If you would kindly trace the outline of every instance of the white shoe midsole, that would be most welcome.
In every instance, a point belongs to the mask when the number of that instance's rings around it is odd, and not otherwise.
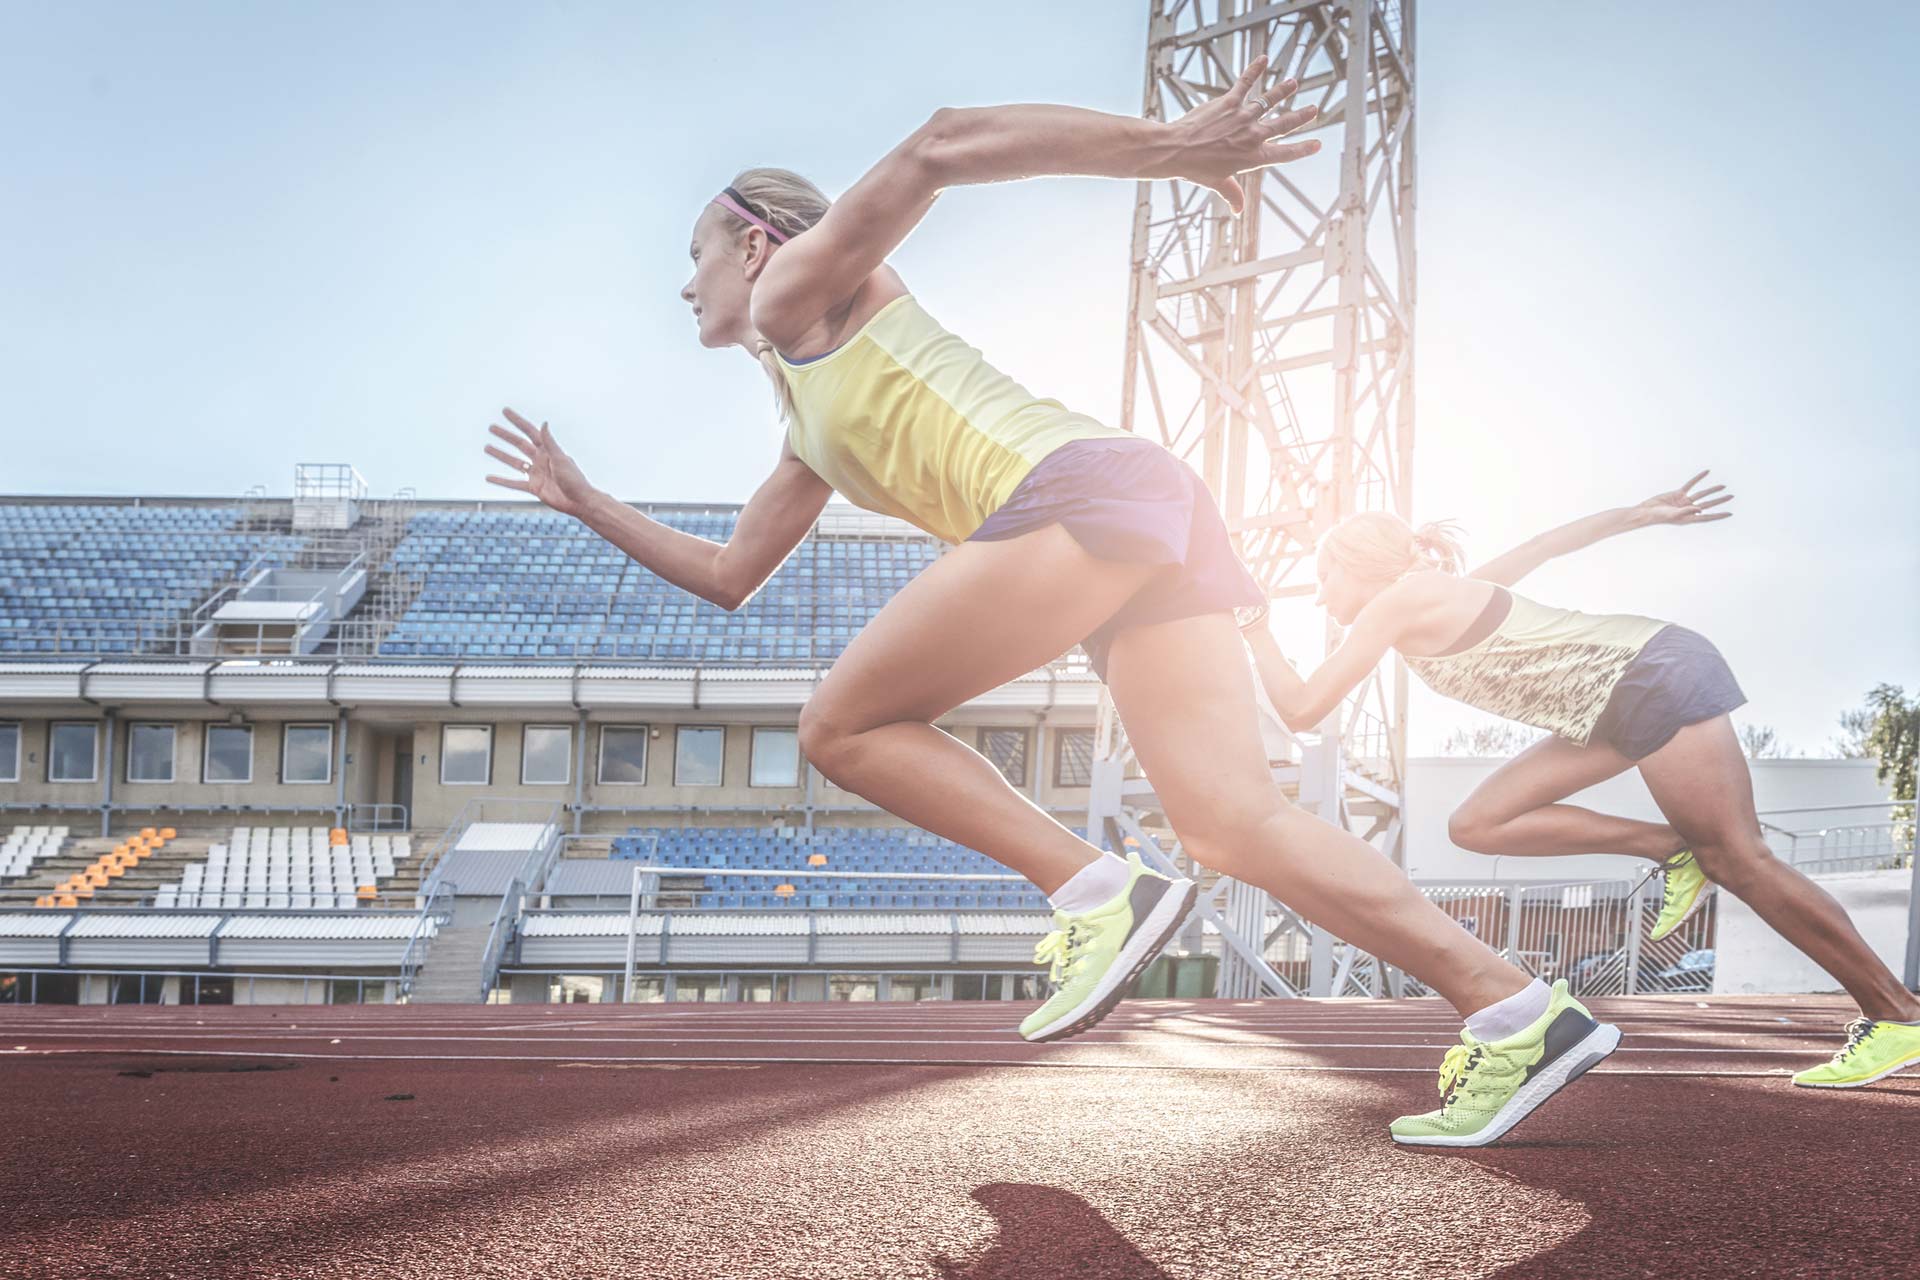
[[[1153,947],[1178,916],[1184,914],[1192,881],[1180,877],[1171,881],[1169,887],[1120,951],[1088,995],[1066,1013],[1048,1023],[1041,1031],[1075,1023],[1098,1005],[1103,998],[1131,975],[1134,965],[1146,950]]]
[[[1394,1137],[1397,1142],[1410,1145],[1469,1146],[1485,1145],[1497,1140],[1572,1079],[1574,1075],[1611,1054],[1620,1042],[1621,1034],[1617,1027],[1602,1022],[1547,1068],[1522,1085],[1487,1125],[1475,1133],[1452,1136]]]

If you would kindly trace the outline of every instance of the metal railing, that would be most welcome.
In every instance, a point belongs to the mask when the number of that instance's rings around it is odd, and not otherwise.
[[[1808,874],[1895,869],[1913,866],[1915,851],[1914,800],[1910,799],[1764,811],[1760,814],[1762,831],[1777,854]]]
[[[530,852],[520,871],[503,895],[481,955],[480,999],[487,1000],[508,946],[523,914],[527,897],[543,887],[550,870],[565,846],[567,838],[562,836],[556,821],[549,821],[546,828],[552,833],[543,845]],[[558,806],[553,806],[555,820],[558,815]]]
[[[447,883],[422,900],[416,921],[400,963],[399,995],[403,999],[410,997],[418,970],[427,958],[432,941],[438,930],[450,923],[452,916],[452,901],[458,887]],[[425,928],[430,921],[435,925],[431,933]]]
[[[446,855],[455,849],[470,826],[482,822],[505,823],[538,823],[552,827],[557,837],[565,807],[559,802],[521,798],[475,796],[466,801],[429,850],[422,856],[419,868],[419,883],[424,890],[430,886]]]
[[[522,915],[526,897],[526,887],[521,879],[515,878],[509,885],[496,912],[480,957],[481,977],[478,997],[483,1003],[488,999],[504,956],[505,948]]]
[[[1045,976],[1033,969],[906,970],[900,966],[837,964],[830,969],[797,970],[786,967],[666,970],[646,967],[627,974],[620,969],[588,965],[563,968],[515,968],[503,971],[482,999],[492,1004],[503,987],[510,995],[514,978],[545,977],[549,1003],[815,1002],[813,997],[793,993],[817,986],[820,1002],[903,1003],[921,999],[995,1002],[1044,998]],[[919,995],[922,987],[932,987],[931,994]],[[913,990],[912,997],[902,997],[901,990]]]
[[[384,833],[405,832],[409,830],[409,810],[407,805],[394,803],[354,803],[347,805],[346,827],[350,832],[367,833]]]

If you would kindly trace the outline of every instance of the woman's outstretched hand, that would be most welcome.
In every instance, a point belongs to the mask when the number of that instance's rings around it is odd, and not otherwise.
[[[1696,486],[1709,474],[1704,469],[1678,489],[1658,494],[1638,504],[1635,509],[1648,523],[1690,524],[1715,521],[1730,518],[1732,511],[1715,512],[1711,510],[1732,500],[1734,495],[1727,493],[1715,498],[1726,486],[1718,485],[1696,490]]]
[[[1283,112],[1277,104],[1285,102],[1298,86],[1291,77],[1267,87],[1268,58],[1263,54],[1248,65],[1229,90],[1173,121],[1169,127],[1176,131],[1181,144],[1166,176],[1181,177],[1213,189],[1226,198],[1236,214],[1244,213],[1245,193],[1235,174],[1302,158],[1319,150],[1318,140],[1284,143],[1275,140],[1299,129],[1318,116],[1317,106]]]
[[[537,427],[510,408],[502,411],[514,430],[491,424],[490,432],[513,448],[511,453],[491,444],[484,449],[487,454],[507,466],[513,474],[507,476],[487,475],[487,482],[530,494],[557,512],[578,516],[596,492],[574,460],[561,449],[544,422]]]

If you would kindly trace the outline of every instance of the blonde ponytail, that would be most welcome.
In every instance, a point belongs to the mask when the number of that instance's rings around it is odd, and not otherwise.
[[[758,167],[741,170],[729,184],[749,210],[790,238],[819,223],[831,203],[819,188],[797,173],[779,168]],[[772,384],[781,421],[790,421],[793,413],[793,400],[787,378],[770,342],[763,338],[755,340],[754,353]],[[753,224],[730,212],[736,242]]]
[[[1457,523],[1452,521],[1427,522],[1411,532],[1411,546],[1419,562],[1415,567],[1433,569],[1458,576],[1464,572],[1465,556]]]
[[[771,342],[763,338],[756,338],[754,350],[760,364],[772,383],[779,417],[782,422],[790,422],[794,411],[791,388]]]
[[[1386,512],[1365,512],[1348,518],[1328,532],[1320,543],[1320,551],[1340,567],[1367,581],[1392,582],[1416,570],[1431,569],[1456,575],[1464,571],[1464,551],[1458,535],[1458,526],[1450,521],[1426,523],[1415,530],[1397,516]]]

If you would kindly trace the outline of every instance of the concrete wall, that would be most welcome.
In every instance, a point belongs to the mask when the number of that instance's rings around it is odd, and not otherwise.
[[[1641,874],[1647,867],[1641,860],[1614,856],[1550,858],[1490,857],[1460,849],[1447,838],[1447,818],[1480,782],[1493,773],[1505,760],[1449,757],[1421,757],[1410,760],[1407,792],[1408,870],[1413,877],[1517,880],[1546,878],[1599,879]],[[1874,780],[1875,766],[1871,760],[1762,760],[1751,763],[1756,806],[1762,811],[1880,801],[1890,793]],[[1637,771],[1631,771],[1569,797],[1569,803],[1650,821],[1663,820]],[[1784,827],[1803,825],[1800,821],[1768,819]],[[1812,817],[1804,815],[1804,825],[1816,824]]]
[[[795,728],[798,718],[791,708],[757,713],[730,709],[726,712],[682,711],[641,716],[589,716],[585,755],[586,775],[581,790],[585,805],[627,806],[659,812],[591,815],[587,829],[623,829],[628,825],[717,823],[751,825],[769,818],[752,815],[700,816],[697,809],[748,806],[798,811],[807,799],[806,786],[766,787],[749,785],[753,727]],[[581,765],[576,734],[568,784],[522,784],[522,732],[527,725],[567,723],[554,717],[518,717],[496,714],[416,721],[414,731],[413,825],[432,828],[450,822],[468,800],[477,796],[533,799],[572,804]],[[1025,793],[1044,806],[1085,807],[1088,788],[1053,785],[1056,732],[1063,727],[1091,729],[1091,715],[1075,719],[1058,713],[1045,721],[1007,715],[963,713],[941,725],[970,746],[977,746],[981,729],[1025,724],[1030,733]],[[487,786],[441,782],[442,726],[450,723],[492,726],[492,782]],[[725,731],[722,782],[719,786],[675,785],[675,733],[681,727],[719,726]],[[644,727],[649,733],[645,780],[640,784],[600,783],[598,777],[602,729],[607,726]],[[812,798],[815,806],[871,808],[859,797],[836,787],[815,773]],[[390,776],[391,766],[383,766],[379,776]],[[875,821],[893,821],[875,812]]]
[[[207,783],[202,780],[207,728],[228,724],[227,715],[184,717],[177,708],[132,708],[115,711],[110,753],[105,719],[99,716],[15,716],[0,707],[0,718],[21,724],[21,753],[18,782],[0,782],[0,802],[41,804],[98,805],[107,794],[106,780],[110,773],[112,801],[118,805],[211,805],[215,804],[300,805],[331,811],[337,799],[337,781],[301,784],[281,782],[283,728],[288,724],[332,724],[333,716],[295,711],[265,714],[249,711],[244,721],[253,730],[250,783]],[[88,720],[96,725],[96,776],[92,782],[50,782],[47,749],[53,723]],[[174,725],[173,781],[160,783],[136,782],[127,779],[131,725],[149,722]],[[364,748],[365,728],[350,725],[347,741],[349,753]]]
[[[1840,990],[1839,984],[1767,926],[1745,904],[1723,892],[1718,905],[1715,980],[1716,994],[1755,994],[1832,992]],[[1907,938],[1909,893],[1914,879],[1910,869],[1832,874],[1816,877],[1820,885],[1839,900],[1866,941],[1895,974],[1902,973]]]

